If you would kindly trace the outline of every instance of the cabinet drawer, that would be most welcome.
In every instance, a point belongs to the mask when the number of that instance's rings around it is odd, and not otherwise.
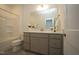
[[[24,32],[24,37],[30,36],[29,35],[29,33]]]
[[[53,48],[49,48],[49,55],[62,55],[63,53],[64,52],[60,49]]]
[[[44,34],[38,33],[33,33],[29,35],[32,37],[44,37],[48,38],[48,34]]]
[[[49,38],[60,38],[61,40],[61,35],[56,34],[58,35],[54,34],[49,34]]]
[[[62,48],[62,44],[61,40],[53,39],[49,39],[49,47],[60,48]]]

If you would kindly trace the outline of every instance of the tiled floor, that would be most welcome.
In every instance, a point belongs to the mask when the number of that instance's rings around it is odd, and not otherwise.
[[[35,53],[27,52],[23,50],[16,52],[12,52],[0,53],[0,55],[37,55]]]

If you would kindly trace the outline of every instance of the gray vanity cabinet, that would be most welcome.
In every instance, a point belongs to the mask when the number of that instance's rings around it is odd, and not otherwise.
[[[28,49],[29,51],[30,47],[30,40],[29,33],[25,33],[24,31],[24,49]]]
[[[48,46],[49,50],[49,54],[52,55],[58,55],[63,54],[63,35],[55,34],[49,34],[49,48]]]
[[[42,54],[56,55],[62,55],[63,53],[63,34],[58,34],[50,33],[52,34],[48,33],[30,33],[32,32],[28,33],[30,32],[25,32],[24,35],[24,47],[27,51],[28,50]]]
[[[46,34],[38,34],[32,33],[34,34],[30,34],[31,44],[31,51],[33,51],[43,54],[48,54],[48,35]]]

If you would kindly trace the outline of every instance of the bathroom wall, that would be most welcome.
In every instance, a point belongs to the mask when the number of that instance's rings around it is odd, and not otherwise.
[[[39,4],[34,5],[36,4],[32,5],[31,4],[29,5],[28,3],[27,5],[24,5],[24,20],[23,20],[23,31],[27,31],[28,25],[30,25],[30,23],[33,23],[33,24],[36,22],[38,23],[39,22],[41,24],[41,28],[42,26],[44,27],[43,25],[45,25],[44,23],[46,22],[44,20],[41,20],[41,15],[40,18],[35,17],[37,18],[37,20],[34,19],[35,15],[33,15],[33,12],[36,12],[37,7]],[[63,27],[63,5],[54,5],[53,3],[52,5],[48,5],[49,6],[49,8],[58,8],[59,11],[58,11],[58,14],[60,14],[60,16],[58,20],[57,31],[63,31],[63,29],[64,27]],[[39,21],[41,21],[41,22],[39,22]],[[40,20],[38,21],[38,20]]]
[[[23,21],[23,30],[24,32],[27,31],[28,25],[30,25],[30,16],[31,12],[33,12],[36,8],[36,6],[35,5],[31,5],[27,4],[28,5],[24,5],[24,9],[23,12],[24,10],[23,15],[24,13],[23,18],[24,18]]]

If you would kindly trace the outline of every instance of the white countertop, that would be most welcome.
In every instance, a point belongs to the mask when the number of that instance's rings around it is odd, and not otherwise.
[[[35,33],[43,33],[54,34],[65,34],[63,32],[59,32],[47,31],[26,31],[24,32]]]

